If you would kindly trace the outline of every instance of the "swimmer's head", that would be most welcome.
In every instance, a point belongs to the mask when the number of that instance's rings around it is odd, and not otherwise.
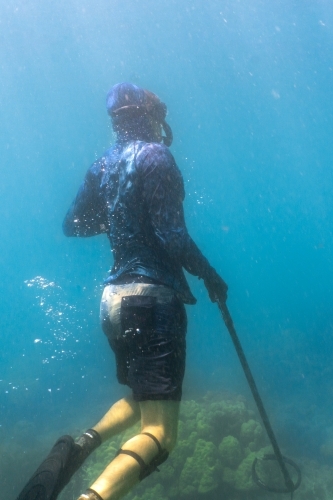
[[[172,132],[170,127],[165,120],[167,112],[167,107],[155,94],[130,83],[125,82],[113,86],[108,93],[106,101],[108,114],[111,116],[113,128],[120,138],[131,140],[135,139],[144,140],[150,142],[164,142],[165,145],[170,146],[172,142]],[[164,129],[165,135],[161,134]]]

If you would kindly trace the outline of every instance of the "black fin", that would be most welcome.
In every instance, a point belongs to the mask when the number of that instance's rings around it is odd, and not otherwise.
[[[70,464],[79,452],[80,448],[74,441],[71,436],[61,436],[57,441],[46,458],[32,476],[16,500],[55,500],[61,491],[66,485],[77,468],[71,473],[68,469]]]

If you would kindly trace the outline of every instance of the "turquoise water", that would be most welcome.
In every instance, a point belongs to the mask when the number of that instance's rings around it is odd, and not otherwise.
[[[1,223],[0,256],[1,269],[0,434],[7,457],[16,450],[38,464],[38,446],[45,450],[59,432],[74,432],[90,426],[123,391],[115,381],[113,356],[99,327],[98,314],[101,285],[112,263],[107,238],[66,239],[61,232],[62,219],[89,165],[108,147],[113,138],[105,107],[105,93],[115,82],[130,81],[156,92],[167,104],[175,139],[171,149],[184,176],[187,194],[185,205],[188,228],[195,241],[229,284],[229,307],[280,442],[295,459],[314,456],[319,463],[330,464],[331,458],[320,453],[320,448],[333,440],[332,413],[332,255],[333,7],[329,0],[268,2],[260,1],[124,0],[120,1],[34,0],[30,2],[9,0],[0,5],[1,129],[0,138],[1,158],[0,209]],[[230,390],[251,399],[244,377],[216,306],[210,304],[203,285],[191,276],[190,282],[199,304],[188,308],[189,322],[187,373],[184,388],[185,398],[196,398],[208,391]],[[13,498],[28,475],[28,464],[19,476],[3,459],[2,488]]]

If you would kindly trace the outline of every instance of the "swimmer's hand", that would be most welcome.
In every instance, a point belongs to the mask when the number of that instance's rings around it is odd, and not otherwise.
[[[211,268],[208,276],[204,278],[204,283],[209,295],[211,301],[216,302],[225,303],[227,299],[227,295],[228,287],[224,280],[223,280],[215,270],[215,269]]]

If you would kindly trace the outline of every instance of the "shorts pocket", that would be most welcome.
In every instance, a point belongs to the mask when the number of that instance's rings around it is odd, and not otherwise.
[[[122,297],[121,306],[121,334],[123,338],[129,341],[135,338],[141,338],[142,340],[154,330],[155,326],[155,315],[156,297],[148,296],[134,295],[132,296],[126,296]]]

